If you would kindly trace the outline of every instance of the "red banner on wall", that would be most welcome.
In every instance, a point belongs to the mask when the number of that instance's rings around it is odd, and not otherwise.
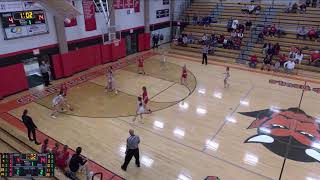
[[[140,0],[134,0],[134,12],[140,12]]]
[[[124,0],[124,8],[133,8],[134,5],[134,1],[132,0]]]
[[[123,0],[114,0],[114,1],[113,5],[115,9],[123,9],[124,8],[124,4]]]
[[[94,2],[91,0],[83,0],[82,3],[83,7],[83,11],[85,23],[85,30],[88,31],[96,30],[97,29],[96,24],[95,13],[95,9]]]
[[[64,26],[66,27],[70,27],[78,25],[77,24],[77,20],[75,17],[70,19],[70,23],[68,23],[64,22]],[[70,4],[71,2],[74,7],[75,7],[75,3],[74,0],[67,0]]]

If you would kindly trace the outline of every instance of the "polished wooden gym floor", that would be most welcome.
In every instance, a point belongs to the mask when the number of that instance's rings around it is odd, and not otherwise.
[[[106,79],[105,75],[98,76],[69,89],[68,101],[74,107],[74,111],[61,114],[55,119],[50,118],[52,94],[9,111],[11,115],[20,118],[23,109],[29,109],[31,115],[42,132],[62,143],[67,144],[73,149],[80,145],[83,149],[83,155],[89,158],[109,170],[126,179],[161,180],[199,180],[204,179],[208,176],[216,176],[223,180],[251,180],[270,179],[297,180],[313,180],[320,179],[320,148],[317,143],[320,139],[317,117],[319,117],[320,95],[315,92],[286,86],[280,86],[272,80],[304,85],[314,88],[320,88],[319,80],[291,75],[278,74],[246,69],[231,64],[230,75],[230,88],[224,88],[223,79],[226,66],[219,63],[211,63],[206,66],[201,64],[199,59],[181,56],[168,56],[165,68],[160,65],[160,55],[155,54],[146,60],[146,75],[136,74],[136,65],[132,65],[116,70],[115,76],[120,93],[116,95],[104,92]],[[141,168],[137,168],[132,160],[126,172],[119,169],[124,160],[126,140],[130,128],[134,129],[136,134],[141,137],[140,152]],[[144,124],[137,122],[132,122],[136,104],[136,97],[141,94],[141,86],[146,86],[151,98],[150,108],[155,112],[143,116]],[[187,86],[180,85],[181,68],[185,63],[189,71]],[[309,124],[300,126],[302,119],[310,120]],[[21,95],[15,95],[7,99],[15,99]],[[259,123],[261,119],[270,126]],[[312,143],[303,139],[308,136]],[[309,126],[316,126],[316,131]],[[249,114],[244,112],[258,112]]]

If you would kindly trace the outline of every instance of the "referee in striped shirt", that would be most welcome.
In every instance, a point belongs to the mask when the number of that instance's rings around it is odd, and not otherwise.
[[[132,129],[130,129],[129,132],[130,135],[127,140],[127,146],[125,160],[124,164],[121,167],[122,170],[126,171],[127,167],[133,156],[134,156],[136,161],[135,162],[137,167],[140,167],[139,154],[139,150],[138,146],[140,142],[140,138],[134,134],[134,130]]]

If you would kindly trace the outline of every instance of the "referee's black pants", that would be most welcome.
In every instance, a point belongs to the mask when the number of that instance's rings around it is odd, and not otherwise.
[[[128,149],[126,153],[125,160],[124,164],[120,167],[122,167],[122,169],[126,170],[128,165],[134,155],[135,159],[135,164],[139,167],[140,167],[139,154],[139,150],[138,148],[136,149]]]
[[[49,74],[47,71],[46,73],[42,73],[42,75],[44,82],[45,86],[49,86],[50,84],[49,78]]]
[[[202,62],[202,64],[206,64],[207,66],[207,53],[203,53]]]

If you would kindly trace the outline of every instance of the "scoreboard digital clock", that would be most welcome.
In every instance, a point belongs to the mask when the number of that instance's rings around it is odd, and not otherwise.
[[[36,10],[32,11],[10,12],[1,14],[1,18],[2,26],[4,30],[6,36],[5,37],[6,39],[10,39],[23,37],[41,34],[48,33],[48,29],[47,25],[46,18],[44,11],[40,10]]]
[[[32,153],[28,154],[12,153],[0,153],[0,177],[53,177],[54,175],[55,164],[54,163],[54,155],[52,154],[36,154]]]

